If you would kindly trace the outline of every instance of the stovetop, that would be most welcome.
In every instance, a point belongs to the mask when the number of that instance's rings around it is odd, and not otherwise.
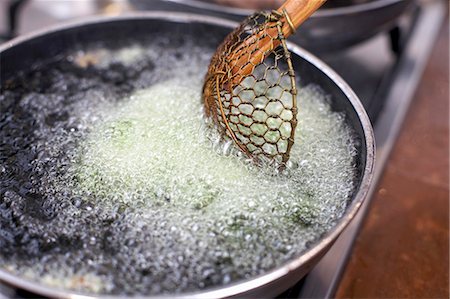
[[[377,152],[373,183],[368,197],[355,218],[338,239],[331,249],[309,274],[296,285],[279,296],[281,298],[328,298],[333,296],[338,285],[360,227],[367,212],[371,197],[376,188],[378,180],[382,174],[385,164],[402,124],[427,61],[445,14],[444,1],[432,0],[430,1],[420,1],[409,11],[402,16],[397,27],[390,31],[381,33],[365,42],[341,52],[318,55],[349,83],[361,100],[374,127]],[[21,0],[11,0],[19,11],[17,20],[13,20],[16,32],[21,34],[54,23],[76,17],[99,13],[99,7],[92,2],[86,3],[74,9],[61,6],[60,1],[44,2],[33,1],[24,5]],[[33,297],[33,295],[22,290],[17,290],[0,284],[0,297]],[[8,11],[7,1],[0,1],[0,14],[4,14]],[[3,33],[9,24],[0,24],[0,29]],[[130,7],[122,4],[122,9],[129,11]]]
[[[363,67],[368,67],[367,72],[363,73],[359,71],[359,65],[348,67],[347,62],[339,57],[322,58],[327,62],[346,80],[360,98],[373,124],[376,144],[376,159],[373,181],[366,200],[358,213],[330,250],[304,280],[301,289],[295,298],[329,298],[333,297],[351,252],[352,246],[367,212],[378,182],[383,173],[384,167],[400,130],[438,34],[445,16],[445,5],[443,1],[417,1],[417,6],[401,19],[400,27],[393,32],[386,32],[381,34],[364,44],[346,51],[343,55],[362,63]],[[400,51],[396,53],[392,51],[390,40],[396,36],[402,39],[396,41],[400,47]]]

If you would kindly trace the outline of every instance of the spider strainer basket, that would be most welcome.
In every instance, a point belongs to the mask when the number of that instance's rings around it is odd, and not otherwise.
[[[269,13],[257,13],[247,18],[240,26],[230,33],[218,48],[210,63],[203,90],[203,96],[206,115],[212,119],[224,139],[231,139],[243,152],[256,161],[260,162],[265,160],[283,165],[289,158],[289,154],[294,141],[294,137],[297,120],[297,112],[295,76],[290,57],[282,30],[285,21],[290,21],[287,16],[274,11]]]

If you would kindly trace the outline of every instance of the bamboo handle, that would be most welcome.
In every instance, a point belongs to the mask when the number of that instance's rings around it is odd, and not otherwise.
[[[277,11],[282,14],[285,10],[286,11],[292,22],[293,27],[296,29],[308,18],[319,8],[327,1],[325,0],[287,0]],[[283,29],[283,33],[286,38],[293,33],[291,27],[286,21],[282,29]]]
[[[277,36],[277,28],[272,28],[268,30],[268,36],[259,40],[259,42],[254,42],[258,37],[251,38],[246,41],[246,44],[250,45],[248,51],[250,53],[254,53],[250,59],[251,64],[247,64],[244,68],[240,67],[248,62],[244,60],[248,56],[237,58],[238,61],[232,69],[232,73],[236,75],[233,80],[232,84],[239,84],[242,78],[250,74],[253,70],[254,66],[262,62],[265,58],[263,53],[265,53],[276,47],[281,43],[277,40],[271,41],[270,36]],[[293,32],[291,25],[296,29],[311,15],[322,5],[327,1],[325,0],[287,0],[277,11],[282,14],[286,12],[289,17],[291,24],[286,20],[283,26],[282,31],[285,38],[291,35]],[[234,51],[235,55],[241,47],[245,47],[247,45],[243,45]],[[234,59],[233,54],[228,57],[232,60]]]

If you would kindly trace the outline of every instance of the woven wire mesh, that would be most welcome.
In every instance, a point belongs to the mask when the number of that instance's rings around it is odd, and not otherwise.
[[[203,91],[203,95],[206,114],[212,118],[224,139],[232,139],[240,149],[250,157],[256,160],[283,163],[289,159],[290,150],[294,142],[294,137],[297,120],[297,112],[295,75],[282,31],[283,17],[275,12],[270,13],[257,13],[248,18],[224,40],[217,50],[211,61],[208,71]]]

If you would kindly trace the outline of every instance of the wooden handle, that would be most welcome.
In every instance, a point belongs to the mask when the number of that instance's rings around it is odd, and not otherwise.
[[[327,1],[325,0],[287,0],[277,11],[282,14],[285,10],[289,17],[292,22],[293,27],[296,29],[308,18],[319,8]],[[286,38],[293,33],[290,25],[286,21],[283,27],[283,33]]]
[[[234,54],[238,54],[239,50],[249,45],[247,52],[253,54],[250,59],[250,63],[241,69],[241,66],[247,63],[248,56],[244,55],[243,57],[237,58],[237,62],[231,71],[235,76],[231,85],[238,84],[242,78],[253,72],[253,68],[265,59],[264,54],[281,44],[279,40],[271,40],[270,36],[276,36],[278,33],[276,28],[271,28],[267,30],[267,36],[263,38],[260,38],[261,33],[253,37],[246,40],[245,44],[235,50]],[[296,28],[297,28],[312,14],[322,5],[327,1],[325,0],[287,0],[277,11],[282,14],[287,14],[291,23],[290,25],[287,19],[283,26],[282,31],[285,38],[291,35]],[[234,59],[233,54],[229,57],[230,61]]]

